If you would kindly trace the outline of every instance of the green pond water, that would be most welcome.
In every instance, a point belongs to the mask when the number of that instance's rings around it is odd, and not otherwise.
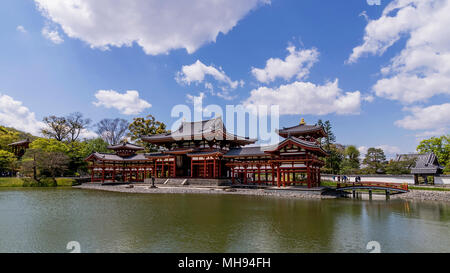
[[[73,189],[1,189],[0,194],[0,252],[70,252],[65,248],[70,240],[79,242],[82,252],[246,252],[366,252],[367,242],[379,241],[382,252],[450,252],[450,205],[426,202],[410,202],[398,200],[383,201],[341,200],[298,200],[248,196],[222,195],[160,194],[129,194]]]

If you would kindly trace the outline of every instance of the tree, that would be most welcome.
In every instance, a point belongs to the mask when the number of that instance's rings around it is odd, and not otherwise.
[[[87,158],[90,155],[95,152],[103,153],[107,153],[109,151],[108,148],[109,144],[104,140],[101,138],[95,138],[97,139],[93,139],[87,140],[83,142],[83,146],[81,151],[83,158]]]
[[[383,150],[379,148],[369,148],[363,162],[366,166],[365,171],[367,173],[373,174],[378,173],[385,173],[386,157]]]
[[[6,151],[10,150],[10,147],[7,145],[20,140],[19,133],[7,129],[6,127],[0,126],[0,150],[4,150]]]
[[[78,112],[75,112],[66,117],[66,120],[68,128],[68,133],[67,138],[70,143],[77,141],[82,131],[87,128],[91,121],[90,119],[84,119],[82,114]]]
[[[70,149],[66,144],[55,139],[51,139],[39,138],[31,143],[30,147],[25,154],[22,161],[22,169],[27,173],[33,172],[33,178],[39,182],[38,170],[40,176],[47,175],[51,176],[55,180],[56,175],[63,175],[65,170],[67,170],[70,159],[67,155]]]
[[[149,135],[162,134],[167,132],[165,124],[156,120],[152,115],[149,115],[145,118],[134,118],[134,120],[129,126],[129,131],[128,135],[132,141],[136,141],[140,145],[144,146],[148,151],[154,151],[156,150],[155,146],[149,143],[140,140],[141,136]]]
[[[115,145],[121,142],[126,134],[128,129],[128,125],[129,125],[127,121],[123,119],[115,118],[117,119],[104,119],[99,122],[96,126],[97,126],[97,132],[105,141],[111,145]]]
[[[2,171],[4,171],[9,172],[14,171],[17,159],[13,153],[6,151],[0,150],[0,175]]]
[[[333,132],[332,131],[332,126],[330,121],[328,120],[323,123],[321,119],[319,119],[317,125],[322,127],[327,135],[327,136],[321,139],[321,145],[325,147],[325,150],[329,152],[331,148],[331,144],[335,142],[336,140],[336,138]]]
[[[440,137],[433,137],[429,139],[422,140],[420,143],[417,147],[417,151],[420,153],[433,153],[437,156],[439,163],[443,166],[447,166],[450,162],[450,134],[446,135],[444,135]]]
[[[355,146],[351,145],[345,148],[344,158],[342,161],[341,168],[341,172],[345,174],[352,173],[356,173],[360,166],[360,158],[359,160],[360,152]]]
[[[47,117],[44,117],[43,121],[48,126],[40,131],[44,136],[49,138],[53,138],[59,141],[62,141],[66,139],[70,132],[70,128],[68,124],[67,119],[64,117],[51,116]]]
[[[386,166],[386,173],[394,175],[409,174],[411,173],[411,168],[415,166],[416,160],[417,159],[412,157],[405,160],[398,161],[392,160],[390,160],[388,164]]]

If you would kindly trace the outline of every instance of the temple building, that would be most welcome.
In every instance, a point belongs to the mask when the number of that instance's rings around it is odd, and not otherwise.
[[[278,130],[278,134],[285,139],[276,145],[264,146],[253,146],[257,140],[239,136],[227,132],[221,117],[199,122],[183,122],[176,131],[164,134],[145,136],[140,137],[143,141],[159,147],[160,152],[154,153],[140,153],[144,148],[128,143],[108,147],[115,152],[111,154],[94,153],[86,159],[90,164],[92,182],[141,182],[150,177],[161,178],[175,178],[217,180],[225,180],[233,183],[244,184],[250,183],[283,186],[304,184],[310,187],[316,187],[320,185],[320,169],[325,164],[320,158],[328,155],[320,146],[319,139],[327,135],[321,126],[306,125],[303,119],[299,125]]]
[[[21,158],[25,153],[27,149],[28,149],[31,142],[29,139],[25,139],[23,140],[9,144],[8,145],[10,148],[11,146],[11,151],[16,157]]]
[[[424,154],[401,154],[396,156],[396,161],[401,161],[414,160],[414,164],[411,168],[411,172],[414,176],[414,180],[415,184],[419,184],[422,179],[424,183],[428,183],[428,176],[437,176],[443,174],[444,167],[439,164],[437,156],[433,153],[426,153]]]

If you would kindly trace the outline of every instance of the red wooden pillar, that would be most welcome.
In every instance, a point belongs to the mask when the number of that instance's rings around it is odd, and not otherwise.
[[[275,183],[275,165],[273,164],[271,164],[272,174],[272,184],[274,187]]]
[[[214,157],[213,162],[213,178],[216,178],[216,160]]]
[[[194,176],[194,161],[192,157],[191,159],[191,178],[195,177]]]
[[[277,186],[280,187],[281,187],[281,176],[280,167],[279,165],[275,166],[277,167]]]
[[[173,177],[176,177],[176,159],[174,158],[172,163],[173,165],[173,170],[172,168],[173,173],[173,175],[172,173]]]
[[[204,173],[203,178],[206,178],[207,176],[207,166],[206,161],[207,163],[206,158],[204,158],[204,171],[203,169]]]
[[[94,182],[94,177],[95,165],[95,161],[92,161],[91,172],[91,182]]]
[[[261,172],[260,167],[262,166],[258,165],[257,164],[258,172],[258,178],[257,182],[260,183],[261,183]]]
[[[308,188],[311,188],[311,173],[309,165],[309,161],[307,164],[307,184]]]
[[[248,180],[248,178],[247,165],[244,165],[244,184],[247,184]]]
[[[112,182],[115,182],[115,178],[116,170],[115,162],[113,162],[113,167],[112,178]]]
[[[231,168],[232,182],[232,184],[235,184],[234,167],[233,165]]]

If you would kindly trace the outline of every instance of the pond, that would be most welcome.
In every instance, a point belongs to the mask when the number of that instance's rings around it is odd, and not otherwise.
[[[0,252],[69,252],[66,248],[69,241],[79,242],[82,252],[143,252],[147,253],[186,252],[302,252],[369,252],[366,248],[369,241],[378,241],[382,252],[448,252],[450,248],[450,204],[413,201],[391,200],[300,200],[255,196],[175,194],[129,194],[76,189],[0,189]]]

